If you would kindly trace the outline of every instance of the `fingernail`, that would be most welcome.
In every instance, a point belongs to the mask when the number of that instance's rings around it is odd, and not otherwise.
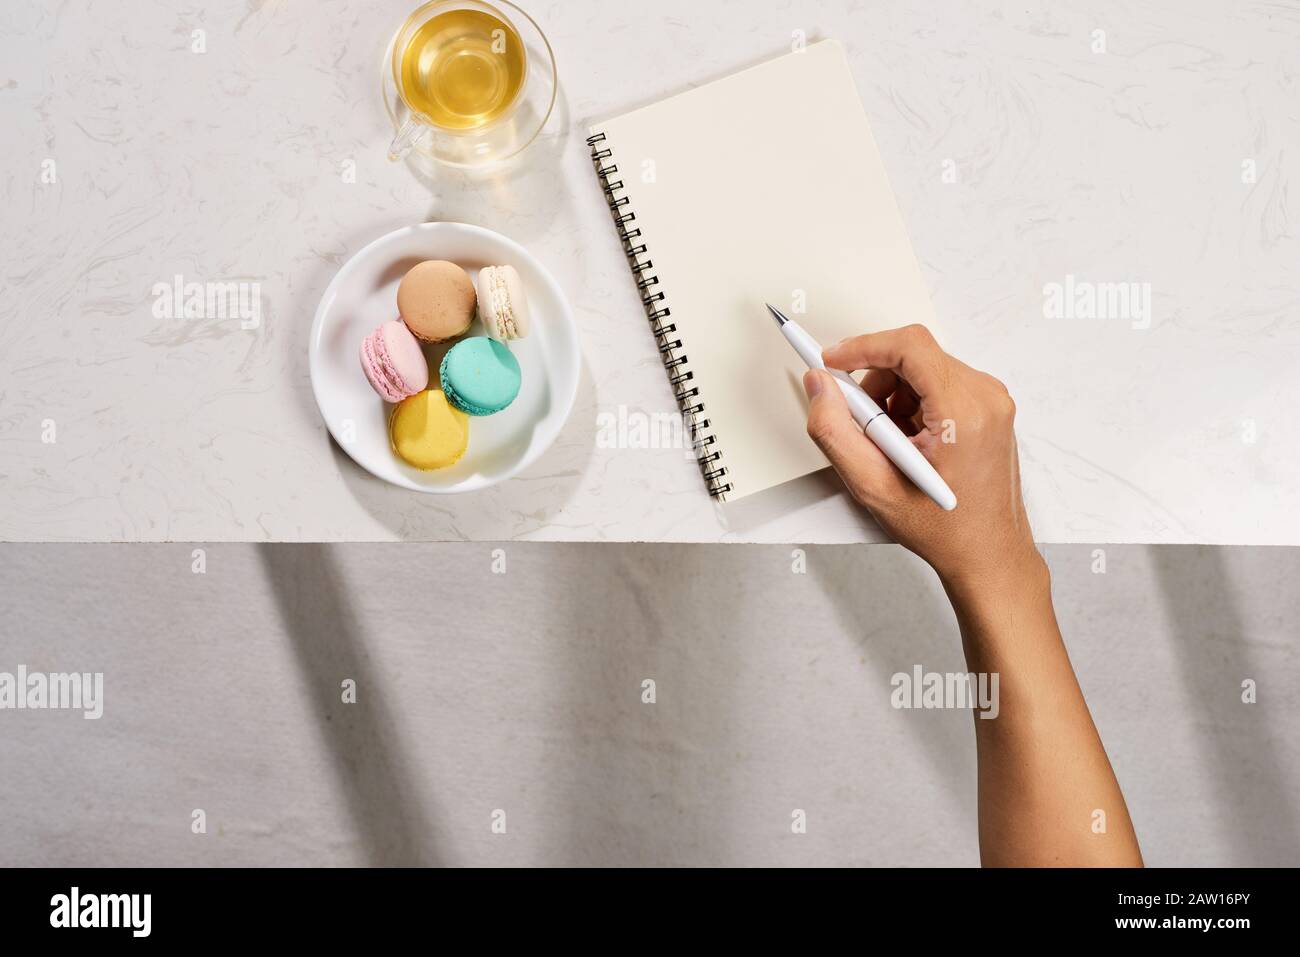
[[[823,387],[821,377],[815,372],[811,370],[804,375],[804,384],[807,396],[811,399],[815,399],[821,394]]]

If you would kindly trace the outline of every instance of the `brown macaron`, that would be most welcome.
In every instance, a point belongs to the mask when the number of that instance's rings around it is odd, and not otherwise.
[[[427,342],[440,342],[460,336],[467,331],[476,313],[477,297],[475,286],[462,268],[450,261],[432,260],[418,263],[401,280],[397,294],[397,306],[402,319],[416,337]]]

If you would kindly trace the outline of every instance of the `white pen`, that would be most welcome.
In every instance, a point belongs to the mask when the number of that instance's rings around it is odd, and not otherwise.
[[[766,304],[785,338],[810,368],[824,370],[834,378],[845,398],[852,416],[878,448],[921,490],[944,510],[951,511],[957,504],[955,495],[933,467],[912,442],[848,373],[824,366],[821,347],[811,335],[772,306]]]

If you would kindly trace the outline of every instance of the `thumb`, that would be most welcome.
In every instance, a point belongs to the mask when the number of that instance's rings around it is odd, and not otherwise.
[[[829,460],[851,491],[860,501],[874,489],[879,490],[893,481],[893,466],[852,417],[845,399],[834,379],[823,370],[808,370],[803,380],[809,403],[807,433]]]

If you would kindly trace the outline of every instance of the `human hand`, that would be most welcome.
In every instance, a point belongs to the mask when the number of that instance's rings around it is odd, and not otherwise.
[[[925,326],[915,325],[846,339],[822,353],[826,366],[847,371],[868,370],[861,384],[942,475],[957,497],[957,509],[945,513],[898,470],[856,424],[834,379],[824,371],[810,370],[803,379],[810,402],[807,430],[840,475],[853,497],[869,510],[887,534],[928,562],[946,583],[996,576],[1025,562],[1036,564],[1039,560],[1022,501],[1014,429],[1015,406],[1004,385],[994,377],[974,369],[943,352]]]

